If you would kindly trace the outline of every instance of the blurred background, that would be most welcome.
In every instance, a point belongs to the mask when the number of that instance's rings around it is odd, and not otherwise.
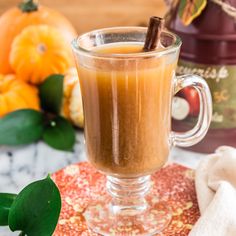
[[[50,7],[63,13],[72,23],[75,27],[79,33],[102,27],[133,25],[145,25],[151,15],[163,16],[166,10],[165,2],[162,0],[98,0],[100,1],[94,0],[40,0],[39,3]],[[0,15],[9,8],[19,3],[19,0],[0,0]]]

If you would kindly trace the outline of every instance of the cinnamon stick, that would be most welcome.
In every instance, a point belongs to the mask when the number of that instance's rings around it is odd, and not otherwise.
[[[159,17],[153,16],[151,18],[150,16],[149,24],[146,37],[145,44],[144,43],[143,51],[148,51],[155,50],[158,45],[160,39],[160,35],[164,25],[164,19]]]

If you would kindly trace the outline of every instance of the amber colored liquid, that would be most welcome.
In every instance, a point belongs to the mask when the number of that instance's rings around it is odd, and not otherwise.
[[[111,175],[117,175],[125,177],[138,176],[152,173],[162,167],[166,161],[168,156],[170,147],[169,140],[171,117],[172,80],[176,63],[176,59],[158,58],[149,57],[126,60],[106,59],[94,59],[92,63],[78,64],[78,70],[81,86],[85,118],[85,132],[87,147],[87,151],[89,160],[97,169]],[[124,54],[141,52],[143,46],[137,45],[118,45],[97,49],[100,53],[120,53]]]

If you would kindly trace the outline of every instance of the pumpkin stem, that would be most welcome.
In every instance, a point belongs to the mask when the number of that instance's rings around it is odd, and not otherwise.
[[[23,12],[28,12],[37,11],[38,9],[38,5],[37,1],[31,0],[23,0],[23,2],[18,5],[20,6],[18,6],[21,10]]]

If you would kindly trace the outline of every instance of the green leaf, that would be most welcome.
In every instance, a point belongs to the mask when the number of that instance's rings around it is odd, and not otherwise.
[[[9,226],[12,231],[16,231],[19,230],[30,236],[51,236],[53,233],[57,224],[61,208],[61,199],[59,191],[57,187],[48,175],[46,179],[34,182],[29,185],[22,190],[16,198],[11,207],[9,215]]]
[[[43,130],[43,114],[40,112],[35,110],[29,109],[21,109],[23,110],[18,110],[8,114],[1,119],[0,120],[0,145],[20,145],[32,143],[32,142],[37,141],[41,138]]]
[[[50,146],[56,149],[61,150],[67,151],[71,151],[75,143],[75,131],[73,127],[70,122],[65,119],[61,117],[54,118],[56,119],[51,120],[47,127],[45,129],[43,135],[43,140]]]
[[[13,202],[15,199],[17,195],[13,194],[5,193],[0,193],[0,226],[3,226],[8,225],[8,217],[9,211]]]
[[[47,111],[50,112],[58,114],[60,113],[61,106],[62,102],[63,94],[63,86],[64,76],[60,74],[53,74],[46,78],[46,79],[39,87],[39,92],[41,103],[42,108]]]
[[[179,8],[178,10],[178,14],[181,20],[184,25],[189,25],[196,17],[200,15],[203,10],[206,6],[207,2],[207,0],[180,0]]]
[[[21,236],[28,236],[23,232],[22,232],[18,235]]]

